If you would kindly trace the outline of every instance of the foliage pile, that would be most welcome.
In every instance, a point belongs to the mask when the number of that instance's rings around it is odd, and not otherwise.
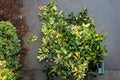
[[[106,35],[102,35],[101,33],[97,33],[96,30],[94,23],[94,20],[89,16],[88,15],[87,9],[85,9],[76,16],[73,15],[73,13],[69,15],[69,18],[64,17],[61,10],[59,13],[58,11],[56,2],[52,1],[46,6],[40,6],[39,8],[42,12],[39,16],[42,21],[42,31],[44,35],[42,39],[42,45],[40,46],[39,53],[40,53],[38,57],[39,61],[44,61],[49,62],[49,66],[46,70],[46,74],[48,78],[47,80],[55,80],[56,77],[59,76],[66,79],[67,80],[74,79],[79,80],[83,80],[86,75],[87,74],[92,71],[93,71],[98,68],[100,63],[104,60],[104,55],[108,54],[107,53],[107,51],[106,46],[101,44],[101,43],[106,37]]]

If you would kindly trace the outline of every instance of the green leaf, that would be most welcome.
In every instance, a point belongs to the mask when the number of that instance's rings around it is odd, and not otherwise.
[[[104,36],[104,39],[108,39],[107,38],[109,34],[107,31]]]

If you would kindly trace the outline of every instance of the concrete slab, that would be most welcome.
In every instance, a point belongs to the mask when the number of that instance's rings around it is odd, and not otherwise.
[[[32,70],[30,71],[25,71],[25,74],[22,80],[45,80],[46,79],[45,74],[42,73],[42,71],[33,70],[35,71]]]
[[[93,80],[120,80],[119,75],[120,77],[120,71],[110,70],[105,70],[105,74],[103,75],[99,75]]]
[[[24,0],[23,3],[22,13],[23,12],[24,12],[23,15],[26,16],[27,24],[29,28],[29,33],[27,37],[25,39],[26,42],[29,37],[30,36],[34,35],[38,36],[38,41],[33,43],[28,43],[30,44],[26,43],[26,44],[30,50],[29,50],[28,54],[25,59],[24,71],[25,70],[34,70],[39,69],[39,70],[44,68],[45,63],[39,63],[36,57],[38,56],[38,50],[41,43],[42,34],[41,33],[41,26],[38,15],[39,11],[38,8],[40,5],[42,1],[40,0],[31,0],[33,1],[29,0]]]

